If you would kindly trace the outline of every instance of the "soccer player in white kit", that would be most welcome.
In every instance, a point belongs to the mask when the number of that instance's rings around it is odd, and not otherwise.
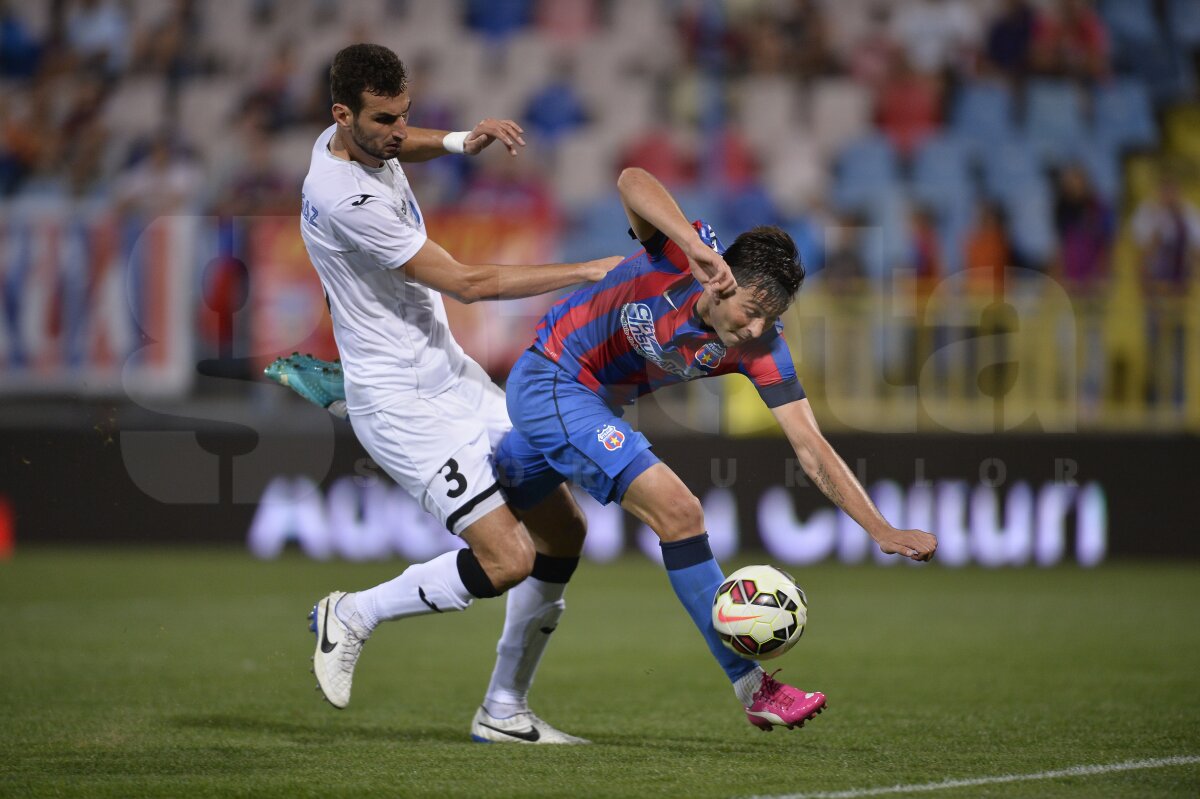
[[[315,604],[311,618],[317,641],[313,664],[320,689],[335,708],[348,705],[354,669],[364,642],[381,621],[465,609],[473,600],[508,593],[506,617],[493,678],[470,731],[481,742],[587,743],[552,727],[530,711],[527,696],[538,662],[564,608],[563,591],[579,559],[585,530],[584,516],[564,486],[518,519],[506,504],[495,474],[491,454],[510,427],[503,393],[453,339],[439,291],[464,302],[525,297],[601,279],[621,258],[574,264],[507,266],[461,264],[427,236],[421,210],[398,161],[422,161],[450,152],[478,153],[497,139],[514,155],[524,143],[519,126],[509,120],[484,120],[470,132],[450,133],[407,127],[411,101],[404,65],[392,51],[378,45],[356,44],[337,53],[331,73],[334,124],[317,138],[303,189],[301,235],[327,295],[345,380],[346,406],[355,435],[373,459],[468,547],[410,567],[390,582],[355,593],[333,592]]]

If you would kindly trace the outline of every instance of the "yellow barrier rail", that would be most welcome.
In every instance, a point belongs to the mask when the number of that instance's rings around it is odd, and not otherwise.
[[[885,289],[869,285],[831,287],[812,279],[783,320],[800,378],[825,429],[888,432],[944,431],[967,432],[1120,430],[1200,432],[1200,288],[1174,295],[1144,296],[1136,280],[1117,275],[1100,295],[1090,295],[1035,272],[1007,270],[1001,286],[978,287],[957,276],[928,287],[900,277]],[[737,436],[775,431],[774,421],[744,377],[724,378],[723,430]],[[700,385],[691,385],[685,412],[693,417],[712,411],[712,401]]]

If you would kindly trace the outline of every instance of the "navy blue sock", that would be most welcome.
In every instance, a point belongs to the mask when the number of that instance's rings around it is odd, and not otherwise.
[[[712,626],[711,619],[713,598],[723,579],[723,574],[710,549],[707,532],[694,537],[678,541],[661,543],[664,562],[672,587],[704,638],[710,650],[730,680],[733,682],[758,667],[755,662],[742,658],[725,647]]]

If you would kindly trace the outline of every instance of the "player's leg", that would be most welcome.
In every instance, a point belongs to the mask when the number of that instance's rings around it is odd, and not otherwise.
[[[560,477],[516,432],[506,432],[496,447],[497,472],[510,504],[526,526],[536,551],[530,577],[507,592],[505,624],[497,649],[497,659],[485,698],[472,723],[472,739],[481,742],[588,743],[585,739],[565,734],[540,720],[529,710],[528,696],[538,665],[565,608],[564,595],[566,585],[579,563],[587,521]]]
[[[723,572],[712,553],[705,528],[702,505],[670,468],[659,461],[631,479],[621,501],[622,507],[651,527],[660,537],[664,564],[673,589],[703,637],[710,650],[728,677],[752,724],[768,731],[776,724],[789,727],[800,726],[823,709],[826,697],[819,693],[802,691],[776,681],[754,662],[740,657],[724,646],[710,622],[713,597],[723,578]]]
[[[529,578],[508,592],[504,627],[497,649],[497,659],[483,705],[492,717],[505,718],[528,711],[528,694],[541,658],[565,608],[564,594],[567,584],[578,565],[586,529],[586,520],[565,485],[559,485],[540,503],[519,514],[532,539],[536,553]]]
[[[492,467],[490,444],[485,427],[472,421],[470,406],[453,391],[440,395],[435,402],[413,398],[402,410],[385,410],[351,418],[357,438],[377,464],[455,534],[463,535],[469,546],[410,567],[393,580],[351,595],[334,592],[316,604],[312,617],[318,644],[314,653],[314,672],[327,699],[338,708],[348,704],[353,673],[364,642],[381,622],[430,613],[442,613],[465,609],[474,599],[493,597],[523,579],[532,567],[533,549],[527,533],[506,505]]]

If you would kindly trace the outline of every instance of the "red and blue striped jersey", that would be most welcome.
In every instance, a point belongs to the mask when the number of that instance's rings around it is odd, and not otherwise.
[[[683,381],[735,372],[748,376],[769,408],[804,398],[780,321],[757,339],[727,349],[714,331],[704,325],[695,309],[704,289],[691,274],[687,258],[680,248],[660,232],[644,244],[644,249],[625,259],[601,281],[573,293],[553,306],[536,327],[534,347],[615,408],[663,386]],[[703,242],[723,254],[724,250],[711,227],[699,220],[692,224]]]

